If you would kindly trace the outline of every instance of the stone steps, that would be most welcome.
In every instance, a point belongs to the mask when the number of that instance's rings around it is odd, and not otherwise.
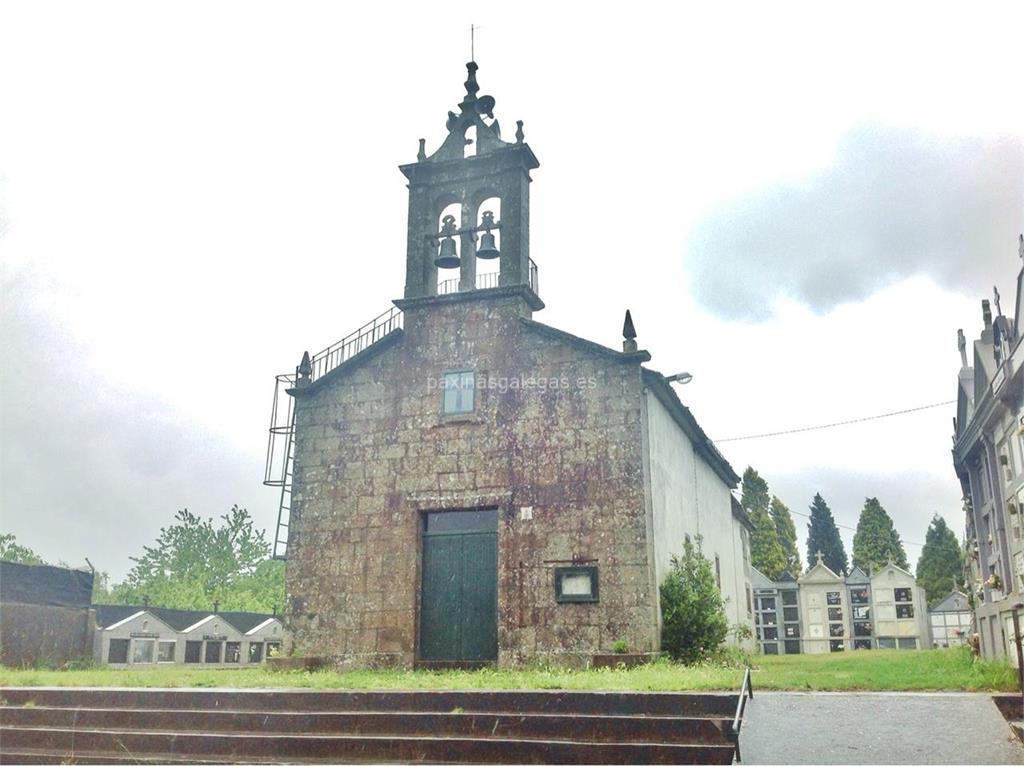
[[[350,692],[294,690],[130,690],[120,689],[0,688],[0,763],[180,763],[446,762],[450,763],[731,763],[735,752],[729,708],[735,711],[736,695],[569,692]]]

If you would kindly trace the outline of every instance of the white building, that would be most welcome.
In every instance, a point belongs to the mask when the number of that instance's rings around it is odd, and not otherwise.
[[[241,612],[227,612],[217,613],[141,606],[99,605],[95,607],[97,625],[94,642],[94,661],[121,667],[139,665],[199,664],[225,666],[257,664],[281,651],[287,636],[281,621],[276,615]]]

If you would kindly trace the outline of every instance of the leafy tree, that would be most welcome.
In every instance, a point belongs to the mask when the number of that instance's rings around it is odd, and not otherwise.
[[[794,576],[802,571],[802,563],[798,547],[795,526],[790,510],[778,497],[772,496],[770,508],[770,512],[777,531],[778,538],[786,560],[785,570]]]
[[[0,534],[0,560],[16,563],[36,565],[45,563],[41,556],[29,547],[17,544],[15,535],[11,534]]]
[[[771,516],[768,485],[752,467],[748,467],[743,474],[741,504],[749,515],[754,526],[750,541],[752,564],[769,578],[776,579],[786,568],[787,562],[784,550],[780,542],[775,522]]]
[[[905,569],[909,567],[905,550],[891,518],[876,498],[867,498],[859,518],[853,542],[853,564],[867,571],[874,571],[886,565],[890,558],[898,566]]]
[[[948,526],[943,517],[935,514],[926,532],[925,542],[916,566],[917,584],[926,590],[929,606],[933,606],[946,596],[955,588],[963,586],[963,555],[955,534]]]
[[[660,588],[660,601],[663,621],[662,634],[662,650],[675,660],[690,664],[708,656],[724,642],[729,630],[724,601],[717,585],[712,566],[702,553],[702,538],[698,535],[693,542],[688,536],[684,539],[682,559],[673,555],[670,569]]]
[[[809,565],[813,564],[819,551],[823,554],[823,563],[830,569],[838,574],[845,572],[849,567],[848,559],[843,542],[831,512],[825,501],[819,493],[815,495],[810,508],[810,519],[808,526],[807,548]]]
[[[175,514],[175,524],[162,528],[154,546],[145,546],[142,557],[131,557],[135,563],[125,582],[113,587],[112,600],[119,603],[141,603],[145,600],[155,606],[190,609],[210,609],[215,601],[222,610],[270,611],[284,603],[284,563],[269,559],[270,549],[263,530],[255,529],[249,512],[236,506],[219,519],[223,522],[216,527],[212,518],[203,519],[185,509]]]

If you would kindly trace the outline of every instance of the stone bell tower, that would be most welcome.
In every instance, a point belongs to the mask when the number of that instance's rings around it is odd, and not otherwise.
[[[529,197],[530,171],[540,164],[524,139],[521,120],[517,122],[515,142],[502,141],[498,122],[493,116],[494,97],[477,95],[476,62],[467,63],[468,76],[458,114],[449,111],[446,126],[449,133],[439,148],[429,157],[425,152],[425,140],[420,138],[417,162],[399,167],[409,182],[409,196],[405,301],[438,295],[438,272],[450,270],[452,279],[458,277],[458,293],[481,289],[524,287],[536,297],[536,272],[529,255]],[[478,285],[477,259],[498,258],[500,268],[497,278]]]

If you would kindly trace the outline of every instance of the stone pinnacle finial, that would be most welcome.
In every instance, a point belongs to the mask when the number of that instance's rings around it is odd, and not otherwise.
[[[520,144],[524,142],[523,121],[518,119],[516,122],[517,126],[517,130],[515,134],[516,143]]]
[[[630,311],[626,310],[622,333],[624,338],[623,345],[623,352],[628,353],[637,352],[636,333]]]
[[[982,308],[984,327],[986,330],[991,328],[992,324],[992,316],[990,306],[990,302],[986,299],[982,299]]]
[[[471,102],[475,100],[477,92],[479,91],[479,86],[476,80],[476,73],[478,66],[475,61],[471,61],[466,64],[468,74],[466,82],[464,83],[467,95],[466,100]]]
[[[960,353],[962,366],[964,368],[969,367],[966,352],[966,339],[962,329],[958,329],[958,348]]]
[[[297,376],[296,385],[302,386],[309,385],[311,381],[312,366],[308,351],[305,351],[299,365],[296,369]]]
[[[417,156],[417,161],[421,162],[426,159],[425,146],[425,139],[420,137],[419,142],[419,146]]]
[[[1021,259],[1024,260],[1024,233],[1019,235],[1019,247],[1018,254]]]

